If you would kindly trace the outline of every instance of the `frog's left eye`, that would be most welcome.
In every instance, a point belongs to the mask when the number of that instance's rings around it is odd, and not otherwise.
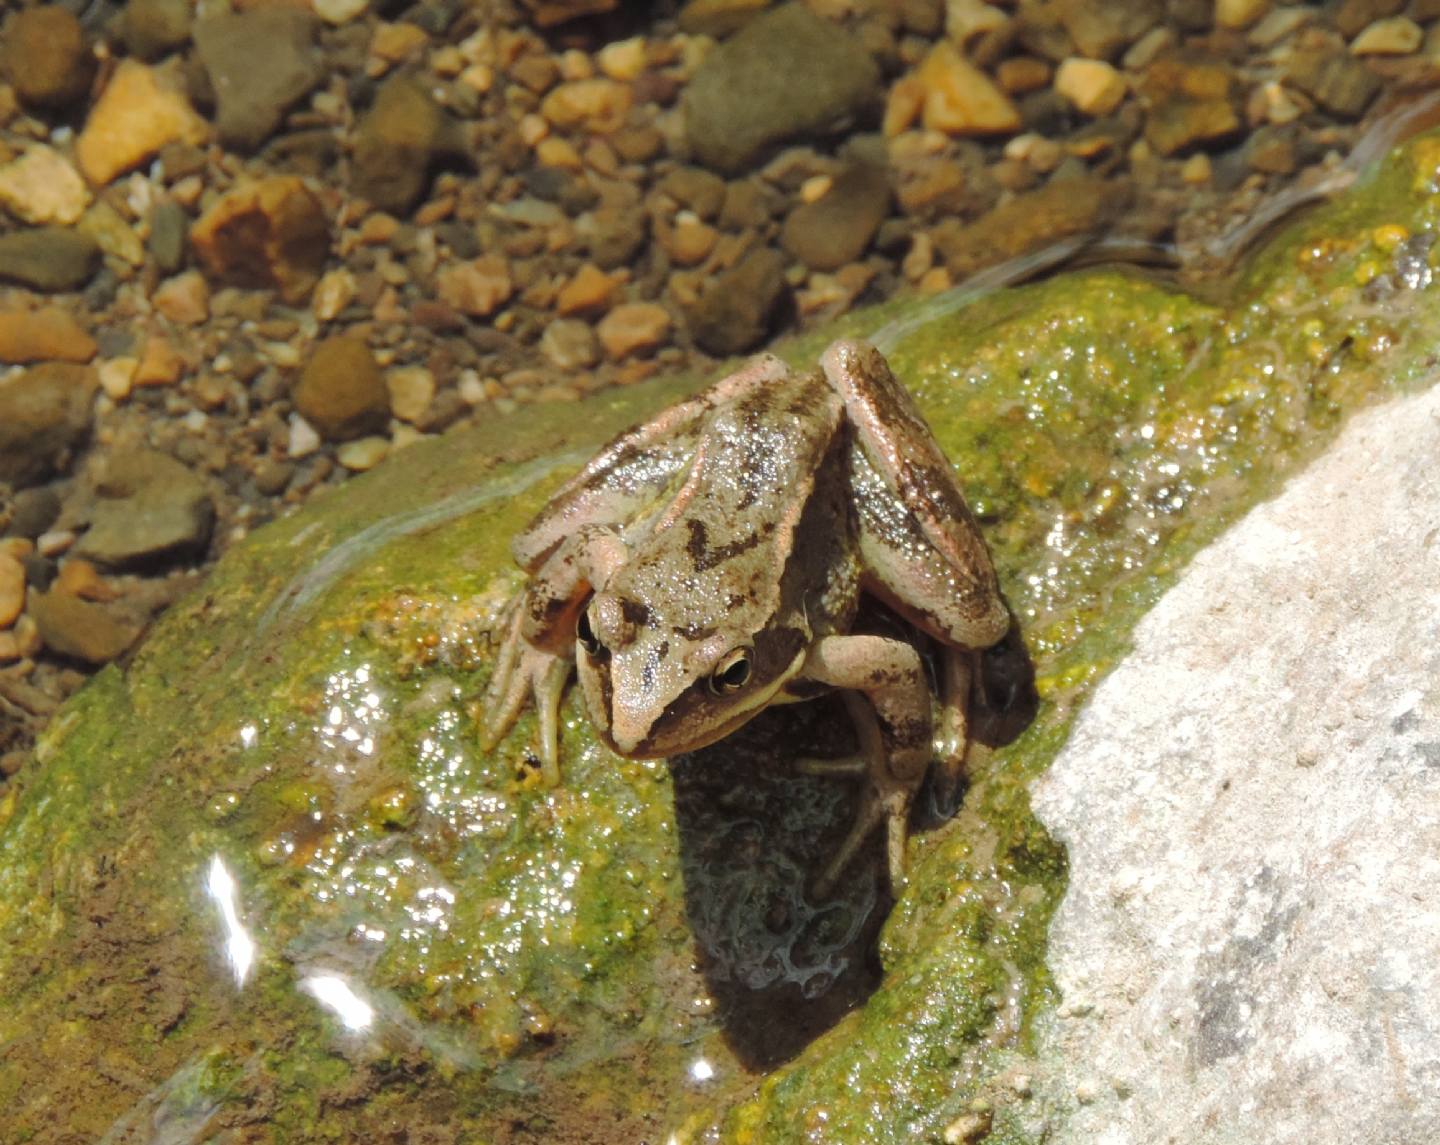
[[[725,655],[717,664],[710,678],[710,689],[717,695],[735,693],[744,687],[749,680],[751,672],[750,649],[742,647],[733,650]]]

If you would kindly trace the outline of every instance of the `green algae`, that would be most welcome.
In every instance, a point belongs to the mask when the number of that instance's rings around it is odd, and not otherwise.
[[[564,709],[564,787],[543,789],[527,756],[531,717],[491,756],[477,749],[475,703],[492,661],[484,630],[518,577],[508,566],[507,539],[600,439],[684,391],[683,381],[643,387],[414,450],[236,548],[201,591],[171,613],[125,672],[102,672],[55,721],[21,797],[0,808],[0,1096],[17,1140],[90,1141],[161,1123],[194,1139],[359,1140],[399,1123],[440,1140],[915,1141],[940,1140],[948,1126],[991,1124],[993,1140],[1025,1141],[1023,1058],[1034,1014],[1057,1001],[1044,967],[1044,932],[1064,885],[1064,856],[1029,814],[1026,787],[1062,745],[1075,705],[1124,650],[1128,631],[1197,549],[1315,450],[1349,409],[1429,373],[1439,318],[1428,286],[1440,142],[1416,139],[1355,193],[1311,213],[1244,270],[1222,302],[1117,269],[1089,271],[982,298],[913,330],[890,354],[962,474],[1033,658],[1041,708],[1018,740],[978,753],[964,807],[951,822],[913,839],[911,883],[876,932],[851,925],[875,898],[866,873],[834,912],[775,921],[776,889],[803,883],[846,813],[837,787],[779,774],[824,731],[816,716],[776,714],[680,769],[616,760],[595,743],[573,694]],[[745,988],[707,943],[715,917],[747,938],[744,919],[703,909],[737,885],[772,930],[791,929],[784,973],[849,983],[860,1004],[762,1068],[742,1051]],[[242,986],[227,955],[213,865],[220,857],[255,946]],[[320,980],[352,984],[372,1010],[368,1027],[354,1031],[315,997]],[[783,1020],[801,1022],[815,1001],[781,974],[764,985]],[[880,970],[861,985],[854,950],[869,941]],[[746,782],[704,787],[733,768]]]

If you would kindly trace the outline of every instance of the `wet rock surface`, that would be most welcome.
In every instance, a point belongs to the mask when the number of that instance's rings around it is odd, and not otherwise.
[[[1051,931],[1051,962],[1064,1003],[1046,1029],[1046,1048],[1063,1072],[1054,1091],[1068,1119],[1055,1141],[1290,1142],[1423,1141],[1440,1131],[1440,971],[1433,956],[1440,896],[1434,875],[1440,847],[1440,619],[1434,591],[1440,580],[1440,388],[1359,416],[1326,454],[1202,554],[1137,628],[1134,648],[1096,693],[1035,795],[1036,812],[1070,851],[1070,884]]]

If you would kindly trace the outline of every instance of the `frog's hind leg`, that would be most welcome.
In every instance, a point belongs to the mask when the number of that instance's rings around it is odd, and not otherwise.
[[[892,886],[897,891],[903,885],[909,809],[924,776],[931,755],[931,698],[920,656],[910,644],[879,635],[829,636],[815,642],[802,671],[803,677],[845,690],[843,697],[861,742],[858,759],[830,761],[802,761],[802,769],[814,774],[854,774],[863,770],[865,785],[852,827],[816,883],[815,893],[825,895],[882,821],[887,826],[887,863]]]

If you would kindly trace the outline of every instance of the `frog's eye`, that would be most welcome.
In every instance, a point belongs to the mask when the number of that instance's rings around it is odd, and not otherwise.
[[[586,653],[593,657],[599,655],[603,646],[594,632],[589,615],[589,608],[581,612],[578,618],[576,633],[578,641]]]
[[[749,680],[751,671],[750,649],[741,646],[727,653],[717,664],[710,678],[710,687],[712,692],[718,695],[735,693],[744,687]]]

